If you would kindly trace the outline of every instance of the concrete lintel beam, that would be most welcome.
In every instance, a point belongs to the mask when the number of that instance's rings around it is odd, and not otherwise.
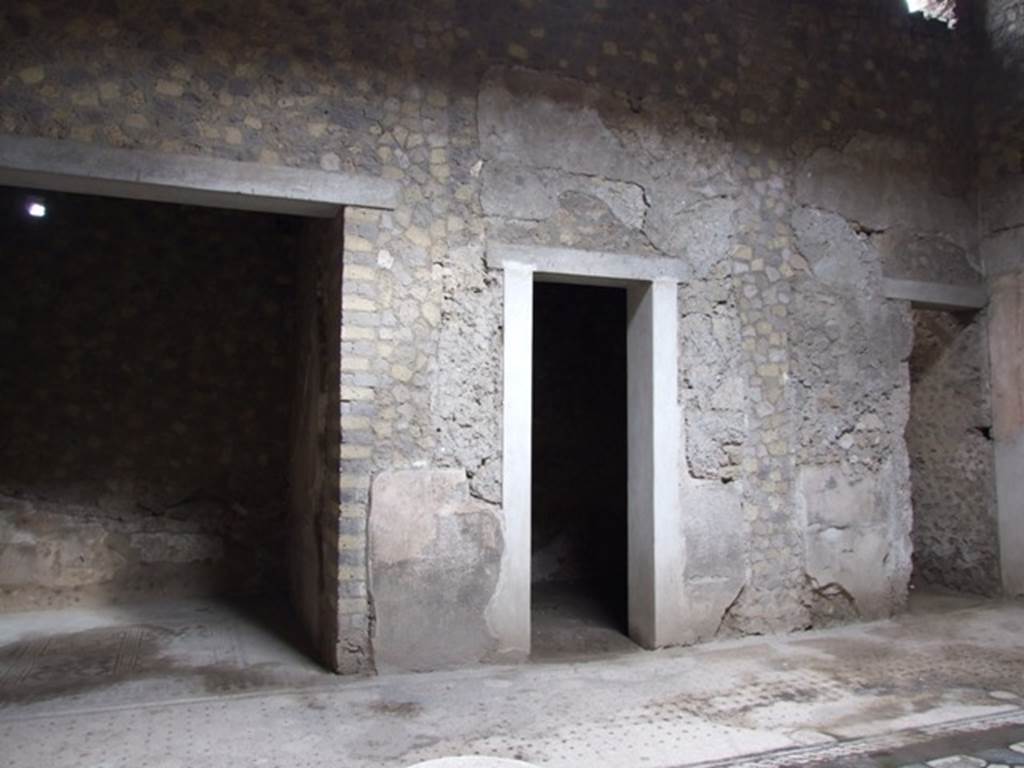
[[[543,246],[526,246],[501,243],[489,243],[487,250],[487,263],[490,268],[502,270],[507,263],[530,264],[539,280],[552,282],[568,277],[575,283],[611,284],[625,282],[649,282],[666,279],[682,282],[691,276],[690,266],[684,260],[662,257],[602,252]]]
[[[886,278],[884,282],[885,298],[910,301],[914,305],[924,309],[961,310],[977,310],[985,307],[988,300],[985,285],[959,285],[913,280],[892,279]]]
[[[104,147],[76,141],[14,136],[0,136],[0,184],[50,190],[194,205],[322,217],[333,217],[341,205],[388,209],[396,207],[399,194],[399,184],[388,180],[365,176],[300,169],[196,156]]]

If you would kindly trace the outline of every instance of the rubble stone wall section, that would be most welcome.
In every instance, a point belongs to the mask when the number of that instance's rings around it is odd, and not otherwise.
[[[916,310],[914,314],[914,350],[911,359],[911,411],[906,434],[911,460],[914,515],[913,531],[915,580],[922,585],[937,585],[955,590],[979,594],[997,594],[1000,590],[999,561],[987,347],[985,340],[985,313],[964,318],[947,312]]]
[[[1017,0],[989,0],[983,5],[985,49],[976,102],[980,252],[989,287],[988,330],[990,355],[993,423],[1001,559],[1000,564],[1003,591],[1009,595],[1024,594],[1024,566],[1019,556],[1024,538],[1019,471],[1024,455],[1024,432],[1020,419],[1021,365],[1024,355],[1020,340],[1020,286],[1024,278],[1024,4]]]
[[[1020,270],[1024,263],[1024,156],[1024,3],[1019,0],[989,0],[985,3],[984,30],[986,46],[976,104],[979,163],[978,181],[981,218],[979,232],[989,273]]]
[[[403,200],[394,212],[355,212],[346,220],[342,318],[340,608],[355,655],[370,647],[374,595],[366,587],[366,520],[372,479],[384,470],[464,470],[471,497],[501,514],[501,274],[485,266],[486,242],[566,246],[688,260],[694,277],[680,288],[680,400],[684,408],[680,495],[687,552],[682,595],[694,642],[723,633],[792,630],[843,618],[886,615],[902,606],[910,567],[910,490],[903,432],[909,409],[910,312],[882,296],[883,276],[952,274],[973,264],[968,45],[942,23],[908,15],[900,0],[793,2],[699,0],[687,4],[608,0],[496,4],[451,0],[425,2],[260,4],[259,10],[164,3],[140,13],[44,1],[12,10],[2,28],[2,132],[377,175],[400,182]],[[848,525],[829,516],[835,507],[853,518]]]

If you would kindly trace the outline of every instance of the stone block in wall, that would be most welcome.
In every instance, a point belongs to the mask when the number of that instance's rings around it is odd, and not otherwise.
[[[983,239],[980,245],[980,253],[985,273],[990,279],[1003,274],[1021,271],[1024,267],[1024,226],[1000,231]]]
[[[497,236],[508,241],[538,237],[543,240],[610,250],[651,251],[688,260],[697,276],[705,276],[729,257],[735,226],[738,186],[724,155],[728,153],[724,140],[687,125],[683,135],[671,116],[651,106],[659,125],[639,127],[639,120],[626,101],[562,76],[525,70],[495,68],[482,81],[478,105],[478,129],[483,165],[481,204]]]
[[[482,155],[489,160],[502,160],[539,168],[549,168],[616,179],[629,178],[623,146],[615,135],[604,123],[598,110],[601,95],[597,88],[584,86],[576,80],[549,74],[519,69],[495,69],[488,73],[481,86],[478,104],[478,130]]]
[[[115,517],[102,508],[57,502],[21,499],[0,495],[0,611],[63,607],[74,604],[102,603],[117,595],[119,599],[216,593],[224,588],[227,575],[224,538],[212,530],[215,521],[205,527],[192,520],[177,520],[165,517]]]
[[[903,606],[910,570],[911,547],[909,538],[911,518],[908,469],[905,456],[890,458],[877,472],[852,479],[840,465],[803,466],[798,472],[796,502],[798,514],[805,523],[806,574],[813,620],[820,621],[832,618],[876,618],[888,616]]]
[[[799,414],[798,433],[801,462],[817,465],[844,462],[853,474],[870,472],[895,452],[903,451],[901,435],[907,412],[907,371],[905,362],[912,345],[912,327],[907,306],[884,299],[881,258],[871,239],[859,235],[849,223],[837,214],[803,207],[791,219],[798,248],[810,267],[810,273],[794,281],[794,294],[790,306],[790,373],[800,385],[794,389],[794,403]]]
[[[707,199],[681,188],[661,182],[653,185],[650,193],[652,204],[647,231],[652,243],[665,254],[686,259],[692,265],[694,277],[706,277],[714,267],[730,257],[733,244],[737,203],[729,197],[717,196]]]
[[[992,179],[984,170],[979,174],[978,197],[979,224],[978,231],[980,241],[978,246],[980,269],[989,277],[1021,269],[1024,264],[1024,175],[1002,174]],[[1020,130],[1005,131],[1006,136],[1020,136]],[[994,153],[1003,158],[1008,154],[1005,149]],[[993,152],[994,148],[983,146],[982,152]],[[983,168],[988,164],[983,161]]]
[[[1018,227],[1024,227],[1024,176],[1003,178],[994,183],[983,184],[979,191],[979,206],[981,218],[980,232],[983,236],[1003,230]]]
[[[745,408],[746,388],[739,359],[741,334],[735,308],[721,291],[721,284],[695,280],[681,289],[679,300],[683,315],[679,323],[681,397],[684,407],[685,440],[687,445],[685,471],[695,478],[715,480],[736,477],[741,447],[747,435]]]
[[[912,157],[910,149],[900,140],[863,133],[854,137],[842,151],[824,148],[816,151],[803,161],[798,170],[796,180],[796,199],[798,203],[838,214],[867,231],[883,231],[897,228],[916,233],[942,233],[958,245],[969,246],[974,234],[975,216],[965,197],[939,191],[920,160]]]
[[[917,234],[900,231],[882,233],[871,240],[881,257],[883,273],[886,278],[927,281],[959,285],[979,284],[982,277],[976,262],[972,262],[972,252],[940,235]]]
[[[19,591],[40,588],[56,590],[81,588],[112,581],[126,564],[126,558],[111,545],[110,534],[99,522],[84,523],[71,516],[45,513],[27,502],[0,499],[0,588],[7,594],[4,602],[18,609]]]
[[[220,560],[223,556],[223,543],[219,537],[201,534],[159,532],[161,533],[139,533],[131,535],[129,540],[130,546],[136,550],[142,563],[162,562],[173,563],[186,563],[207,560]]]
[[[501,437],[501,320],[502,302],[500,281],[479,288],[460,279],[454,280],[445,293],[442,318],[437,341],[437,364],[431,390],[430,413],[440,452],[445,462],[465,468],[469,477],[473,496],[496,503],[500,502],[502,466],[500,451]],[[469,263],[483,261],[483,248],[475,246],[459,249],[457,256]]]
[[[427,671],[471,664],[485,659],[496,650],[496,640],[487,626],[486,611],[497,586],[503,545],[500,521],[492,506],[471,497],[465,472],[460,469],[413,469],[382,472],[372,484],[369,527],[370,587],[376,620],[373,647],[377,670]]]
[[[647,207],[643,188],[639,184],[598,178],[588,175],[529,168],[516,163],[491,161],[484,168],[482,175],[481,206],[487,215],[530,220],[542,220],[553,216],[559,207],[561,195],[568,191],[576,191],[602,201],[624,226],[639,229],[644,227]]]
[[[841,214],[813,208],[800,208],[793,214],[791,222],[800,252],[807,261],[813,276],[819,283],[834,291],[861,299],[876,299],[881,286],[881,265],[869,241],[859,236],[848,221]]]
[[[686,643],[705,641],[717,635],[730,608],[747,582],[748,574],[747,552],[749,533],[740,497],[734,484],[696,481],[688,478],[684,469],[680,498],[685,551],[684,584],[681,594],[684,602],[683,614],[685,625],[681,636]]]

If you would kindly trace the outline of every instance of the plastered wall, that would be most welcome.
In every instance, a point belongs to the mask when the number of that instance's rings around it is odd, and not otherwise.
[[[382,176],[402,183],[402,200],[395,212],[346,211],[342,296],[339,563],[342,652],[361,658],[371,651],[377,617],[366,522],[387,530],[393,504],[373,505],[377,477],[391,500],[431,479],[450,489],[417,513],[442,520],[462,509],[480,524],[462,530],[478,544],[454,548],[475,569],[489,575],[503,545],[488,520],[501,520],[501,274],[484,266],[486,243],[547,244],[678,258],[692,264],[692,278],[679,287],[679,357],[684,446],[678,476],[686,564],[679,591],[687,619],[686,642],[732,633],[793,630],[835,621],[888,615],[903,606],[911,567],[909,463],[903,435],[909,411],[910,310],[883,299],[883,277],[940,274],[976,260],[970,96],[972,47],[943,24],[908,15],[899,0],[817,2],[523,2],[331,3],[311,1],[298,4],[161,3],[122,11],[45,1],[17,7],[0,26],[0,127],[4,132]],[[395,575],[452,566],[431,547],[391,550]],[[486,623],[465,658],[485,658],[495,648]]]
[[[1024,184],[1024,91],[1021,86],[1024,81],[1024,5],[1018,0],[988,0],[982,7],[985,52],[982,62],[984,76],[980,79],[976,107],[977,137],[979,153],[978,184],[979,192],[981,249],[990,275],[1019,270],[1024,260],[1021,231],[1024,227],[1024,206],[1021,202]]]
[[[979,227],[980,249],[989,287],[989,349],[991,364],[992,404],[1000,546],[1000,566],[1003,591],[1011,595],[1024,594],[1024,560],[1020,555],[1024,541],[1024,507],[1019,480],[1024,459],[1024,434],[1020,394],[1024,386],[1021,316],[1024,257],[1024,101],[1024,34],[1022,30],[1024,7],[1018,0],[991,0],[983,4],[985,51],[976,107],[979,158],[978,181],[980,218]]]

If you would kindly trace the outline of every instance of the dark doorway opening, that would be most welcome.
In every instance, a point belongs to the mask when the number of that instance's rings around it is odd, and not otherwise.
[[[536,283],[534,298],[532,457],[532,601],[534,658],[635,649],[627,637],[628,552],[627,545],[627,367],[626,344],[627,298],[624,288]]]
[[[15,638],[27,614],[58,649],[121,634],[155,642],[154,659],[171,652],[197,666],[213,652],[244,687],[264,683],[242,673],[258,664],[278,663],[284,671],[316,669],[302,657],[311,650],[297,627],[289,593],[289,499],[299,314],[303,304],[298,277],[304,233],[312,220],[299,217],[96,196],[0,187],[0,343],[7,364],[0,366],[0,638]],[[68,635],[68,626],[89,625],[89,636]],[[120,646],[99,641],[97,654]]]
[[[998,535],[995,496],[994,462],[984,321],[983,315],[914,308],[914,342],[910,361],[910,414],[905,433],[910,460],[913,512],[913,587],[918,604],[927,596],[950,592],[991,596],[999,593]]]

